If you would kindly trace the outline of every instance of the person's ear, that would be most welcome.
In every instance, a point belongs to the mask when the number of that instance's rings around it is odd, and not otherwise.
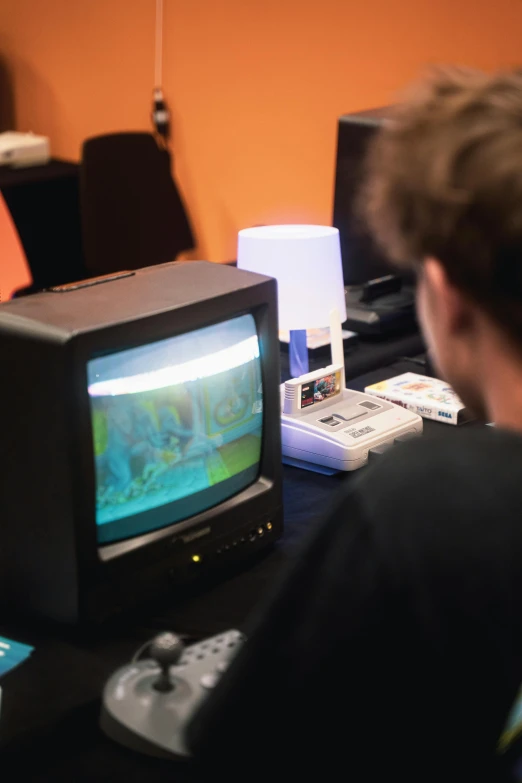
[[[449,279],[443,265],[436,258],[427,258],[423,264],[423,279],[427,302],[432,314],[440,323],[448,334],[457,334],[468,327],[470,322],[471,312],[467,299]]]

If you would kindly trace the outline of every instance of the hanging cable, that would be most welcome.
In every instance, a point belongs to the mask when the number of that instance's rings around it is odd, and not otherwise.
[[[155,87],[161,87],[162,83],[163,48],[163,0],[156,0],[156,20],[155,43],[155,72],[154,81]]]
[[[164,97],[162,83],[163,51],[163,0],[156,0],[156,15],[154,85],[153,96],[152,121],[158,138],[165,147],[170,134],[170,114]]]

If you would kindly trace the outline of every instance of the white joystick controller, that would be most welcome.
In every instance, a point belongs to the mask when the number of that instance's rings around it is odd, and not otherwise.
[[[191,755],[185,736],[186,728],[202,703],[207,697],[243,643],[245,637],[237,630],[231,629],[185,648],[180,637],[170,632],[161,633],[149,644],[147,657],[132,661],[113,673],[104,688],[100,724],[103,732],[117,742],[136,751],[162,758],[185,758]]]
[[[184,649],[184,645],[180,637],[172,633],[166,632],[156,637],[152,642],[149,649],[150,657],[161,667],[161,672],[159,676],[152,686],[156,691],[166,693],[173,690],[175,686],[170,677],[170,667],[176,665],[182,656]]]

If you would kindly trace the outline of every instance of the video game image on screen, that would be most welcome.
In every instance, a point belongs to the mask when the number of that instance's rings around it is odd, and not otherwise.
[[[263,396],[258,337],[253,315],[245,314],[217,324],[143,346],[93,358],[88,364],[88,386],[91,410],[96,480],[96,523],[99,543],[108,543],[144,533],[184,520],[229,498],[256,480],[260,463],[263,425]]]

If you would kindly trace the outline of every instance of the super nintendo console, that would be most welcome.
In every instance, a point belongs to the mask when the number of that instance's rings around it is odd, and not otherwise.
[[[324,472],[351,471],[364,466],[372,455],[380,455],[398,441],[420,435],[423,430],[423,421],[421,417],[405,408],[373,396],[345,388],[344,354],[340,316],[337,310],[333,309],[330,314],[330,330],[332,363],[328,366],[287,381],[280,386],[281,400],[281,425],[283,461],[302,468]]]
[[[285,382],[281,387],[282,427],[282,448],[285,461],[303,467],[324,466],[333,471],[348,471],[357,469],[367,463],[372,454],[379,454],[399,440],[420,435],[423,429],[422,418],[409,410],[370,395],[344,388],[344,367],[340,362]]]

